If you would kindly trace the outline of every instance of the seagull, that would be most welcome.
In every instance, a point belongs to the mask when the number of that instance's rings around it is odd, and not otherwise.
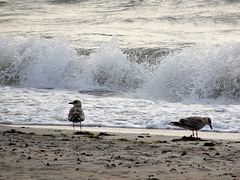
[[[82,104],[80,100],[74,100],[73,102],[69,102],[69,104],[73,104],[75,106],[71,108],[68,115],[68,120],[71,122],[73,122],[73,130],[74,128],[74,123],[76,123],[80,122],[80,132],[81,130],[81,122],[85,120],[85,116],[83,111],[81,107],[82,107]]]
[[[188,118],[180,119],[179,122],[172,122],[168,124],[172,125],[182,127],[182,128],[192,130],[193,134],[193,138],[194,136],[194,129],[196,132],[197,139],[198,137],[197,131],[203,128],[206,124],[210,126],[211,130],[212,129],[211,120],[209,117],[186,117]]]

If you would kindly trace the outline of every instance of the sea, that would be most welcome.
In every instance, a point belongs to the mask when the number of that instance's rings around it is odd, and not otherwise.
[[[0,124],[23,125],[73,126],[67,119],[69,110],[72,106],[68,103],[77,99],[81,100],[86,119],[82,124],[84,126],[166,130],[171,129],[181,129],[168,124],[183,118],[192,116],[211,117],[213,129],[207,126],[202,130],[224,133],[240,133],[240,0],[86,0],[0,0]]]

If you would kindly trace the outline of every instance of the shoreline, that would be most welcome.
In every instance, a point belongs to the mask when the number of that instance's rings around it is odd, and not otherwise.
[[[77,133],[69,127],[65,129],[61,129],[57,126],[37,127],[21,125],[0,125],[0,156],[0,179],[16,179],[20,180],[33,179],[50,179],[54,180],[69,179],[93,180],[110,179],[148,180],[175,179],[184,180],[193,178],[199,180],[205,179],[236,180],[240,180],[240,141],[235,140],[212,139],[213,134],[206,139],[201,136],[207,132],[199,133],[201,140],[194,140],[186,141],[179,139],[179,133],[175,136],[170,136],[166,133],[159,135],[155,135],[151,132],[147,133],[141,130],[132,133],[120,132],[111,132],[110,128],[88,127],[83,127],[83,132],[91,130],[89,133]],[[190,135],[191,131],[183,131],[184,135]]]
[[[119,133],[132,134],[139,134],[144,133],[142,134],[158,135],[176,137],[189,136],[193,133],[189,130],[180,129],[176,130],[164,129],[152,129],[132,128],[127,128],[109,127],[89,126],[82,126],[82,131],[99,132]],[[229,140],[233,140],[240,141],[240,133],[217,132],[207,131],[203,131],[199,130],[198,133],[200,138],[209,139]],[[0,124],[0,126],[13,127],[17,127],[15,128],[22,127],[32,128],[39,129],[55,129],[72,131],[79,131],[79,127],[75,126],[75,130],[73,130],[72,126],[54,125],[18,125]]]

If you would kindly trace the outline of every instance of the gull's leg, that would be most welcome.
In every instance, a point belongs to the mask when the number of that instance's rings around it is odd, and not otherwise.
[[[80,123],[80,132],[82,130],[81,125],[81,120]]]

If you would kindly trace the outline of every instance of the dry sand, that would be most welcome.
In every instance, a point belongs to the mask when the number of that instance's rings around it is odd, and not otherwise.
[[[101,133],[103,136],[98,136],[100,132],[93,131],[94,134],[75,134],[76,131],[68,130],[62,130],[50,128],[37,128],[22,126],[8,126],[0,125],[0,138],[1,142],[0,151],[0,180],[11,179],[23,180],[34,179],[44,180],[79,179],[115,179],[129,179],[133,180],[138,179],[147,179],[151,180],[164,179],[240,179],[240,141],[235,139],[231,140],[210,139],[210,137],[203,140],[185,141],[177,141],[178,137],[159,135],[154,135],[145,133],[111,133],[113,132]]]

